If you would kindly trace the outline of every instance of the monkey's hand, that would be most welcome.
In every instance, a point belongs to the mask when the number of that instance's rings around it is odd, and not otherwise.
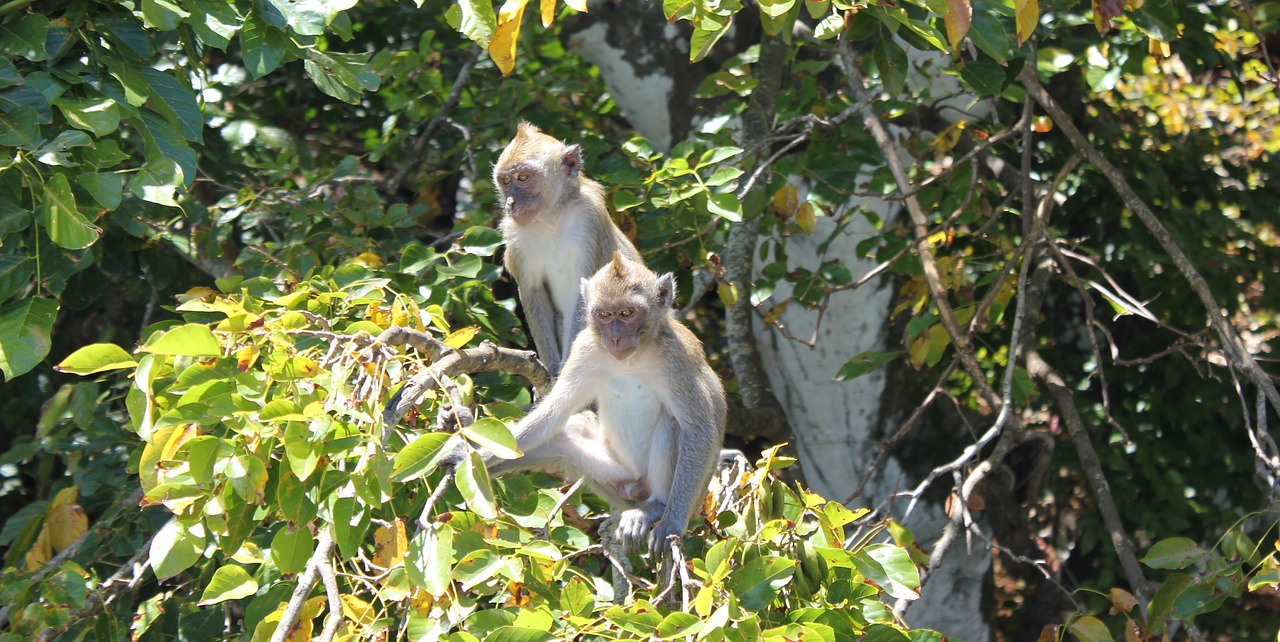
[[[678,544],[681,540],[683,529],[679,525],[664,518],[658,522],[651,532],[649,540],[651,560],[651,564],[656,565],[659,560],[663,559],[670,554],[671,539],[674,538]]]
[[[638,552],[643,546],[652,522],[644,510],[640,508],[633,508],[622,512],[619,517],[618,524],[615,534],[616,539],[622,543],[624,550],[630,553]]]

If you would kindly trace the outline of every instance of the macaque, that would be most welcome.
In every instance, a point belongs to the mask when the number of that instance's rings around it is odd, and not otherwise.
[[[539,131],[535,126],[521,121],[515,137],[502,152],[492,174],[505,215],[500,226],[507,244],[505,266],[517,282],[519,296],[538,355],[553,376],[560,372],[581,326],[583,309],[579,283],[596,272],[616,252],[633,261],[641,260],[635,247],[608,216],[602,185],[582,175],[582,156],[579,144],[568,145]]]
[[[512,431],[523,457],[505,461],[485,452],[485,463],[495,475],[516,470],[545,470],[571,478],[579,476],[621,513],[617,536],[630,550],[640,549],[648,536],[649,551],[656,558],[669,548],[669,538],[683,536],[689,521],[702,504],[711,474],[720,458],[726,412],[725,392],[717,375],[707,363],[699,340],[670,314],[676,292],[672,274],[659,276],[617,250],[608,264],[580,284],[587,319],[583,330],[575,339],[567,361],[548,395]],[[596,412],[582,412],[594,403]]]

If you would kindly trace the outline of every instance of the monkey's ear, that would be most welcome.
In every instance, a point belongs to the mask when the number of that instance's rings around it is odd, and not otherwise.
[[[663,308],[672,308],[674,304],[676,296],[676,284],[675,279],[672,273],[666,273],[658,278],[658,305]]]
[[[587,301],[590,288],[589,278],[584,277],[580,279],[580,295],[581,299],[584,303]]]
[[[581,171],[582,161],[580,144],[573,144],[565,147],[562,163],[568,176],[571,177],[577,177]]]

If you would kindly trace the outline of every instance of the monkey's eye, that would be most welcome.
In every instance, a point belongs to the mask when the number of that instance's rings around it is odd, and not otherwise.
[[[631,318],[634,314],[634,309],[624,309],[619,312],[620,316],[624,318]]]
[[[607,311],[598,311],[595,315],[599,318],[608,318],[612,316],[612,313]]]
[[[504,186],[508,186],[511,182],[511,177],[504,175],[499,178],[499,182]]]
[[[529,178],[529,174],[521,173],[517,175],[517,181],[521,183],[527,182]]]

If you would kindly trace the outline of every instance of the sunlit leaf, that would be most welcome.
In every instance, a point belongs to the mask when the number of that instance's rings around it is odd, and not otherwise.
[[[198,606],[208,606],[226,601],[244,598],[256,594],[259,585],[242,566],[232,564],[217,568],[200,598]]]
[[[70,355],[55,367],[60,371],[81,375],[86,375],[111,370],[135,367],[137,363],[131,355],[115,344],[105,343],[98,343],[83,347]]]
[[[490,57],[496,64],[503,75],[510,73],[514,67],[516,56],[516,48],[522,16],[528,0],[506,0],[499,11],[495,30],[488,49]]]
[[[1038,0],[1015,0],[1016,43],[1020,45],[1030,39],[1038,23],[1040,15]]]

